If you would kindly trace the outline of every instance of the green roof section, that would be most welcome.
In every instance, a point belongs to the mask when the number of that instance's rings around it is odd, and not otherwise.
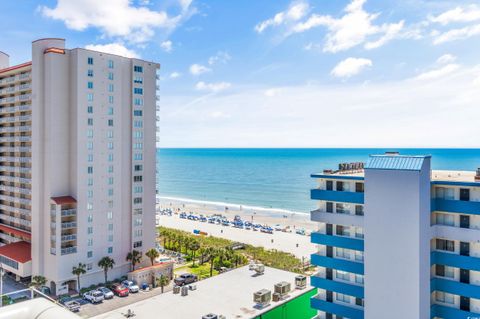
[[[365,169],[389,170],[420,171],[423,165],[425,159],[431,157],[428,155],[418,156],[394,155],[386,154],[388,155],[370,155],[370,156],[364,168]]]

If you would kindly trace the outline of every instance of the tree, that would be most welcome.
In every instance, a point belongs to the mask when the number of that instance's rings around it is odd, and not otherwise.
[[[146,253],[146,255],[150,260],[153,267],[155,260],[155,259],[159,257],[160,255],[158,251],[154,248],[150,248]]]
[[[132,271],[135,270],[135,265],[141,262],[142,257],[142,253],[141,252],[136,250],[132,250],[132,251],[128,253],[126,257],[126,261],[131,261]]]
[[[98,266],[102,268],[104,271],[105,280],[105,284],[107,284],[108,272],[109,269],[112,269],[115,264],[115,261],[111,258],[107,256],[105,256],[98,262]]]
[[[166,276],[162,274],[161,275],[157,280],[158,285],[161,287],[161,293],[165,292],[164,291],[164,287],[168,285],[170,281],[169,277]]]
[[[74,266],[72,269],[72,274],[76,276],[77,276],[77,290],[80,292],[81,287],[80,282],[80,276],[86,273],[86,265],[81,263],[79,263],[78,266]]]
[[[38,275],[32,277],[30,285],[31,286],[37,289],[43,286],[47,283],[47,279],[44,276]]]
[[[193,240],[189,242],[189,248],[192,254],[192,262],[193,260],[192,266],[195,267],[195,258],[196,252],[200,249],[200,245],[198,241],[194,239]]]
[[[167,249],[167,241],[169,241],[169,237],[171,236],[171,232],[167,229],[161,229],[160,234],[163,240],[163,248],[166,249]]]
[[[205,252],[209,259],[210,265],[210,277],[214,276],[213,275],[214,260],[219,254],[219,250],[215,248],[211,247],[208,247]]]

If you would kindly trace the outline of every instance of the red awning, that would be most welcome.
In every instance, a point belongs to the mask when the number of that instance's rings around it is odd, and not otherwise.
[[[71,204],[76,204],[76,199],[71,196],[61,196],[59,197],[52,197],[51,199],[54,203],[58,205]]]
[[[6,233],[14,235],[16,237],[20,237],[25,238],[30,240],[31,238],[31,234],[25,231],[23,231],[4,225],[0,224],[0,231],[2,231]]]
[[[31,260],[31,247],[30,243],[23,241],[9,244],[0,247],[0,255],[4,256],[8,258],[16,261],[20,263],[25,263]]]

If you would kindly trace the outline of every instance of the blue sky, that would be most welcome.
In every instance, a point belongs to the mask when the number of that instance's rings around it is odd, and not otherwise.
[[[65,37],[69,48],[86,47],[161,62],[161,119],[160,146],[167,147],[401,147],[478,147],[478,127],[480,92],[480,5],[478,1],[398,0],[223,1],[157,0],[91,0],[1,1],[0,26],[1,50],[10,54],[12,64],[30,60],[30,41],[44,37]]]

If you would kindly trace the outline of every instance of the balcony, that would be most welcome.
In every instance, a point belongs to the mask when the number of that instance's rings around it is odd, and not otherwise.
[[[470,270],[480,271],[480,258],[476,257],[459,255],[458,254],[438,251],[437,251],[431,251],[431,264],[438,264],[443,265]]]
[[[328,235],[317,232],[313,232],[311,235],[311,241],[312,243],[325,245],[350,249],[355,250],[364,251],[364,241],[360,239],[354,239],[356,238],[338,236],[332,235]]]
[[[311,211],[311,220],[317,222],[329,223],[339,225],[352,226],[363,227],[363,216],[353,215],[355,214],[350,214],[328,213],[321,209]]]
[[[356,285],[345,282],[337,281],[319,277],[317,276],[311,276],[311,285],[314,287],[326,290],[344,294],[352,296],[359,298],[364,298],[364,290],[363,286]]]
[[[311,307],[318,310],[326,312],[335,314],[335,315],[344,317],[352,319],[364,319],[364,313],[363,309],[350,307],[342,304],[330,302],[322,299],[317,295],[311,299]]]
[[[0,219],[3,220],[17,224],[28,227],[31,227],[31,221],[21,218],[17,217],[9,216],[11,215],[0,214]]]
[[[480,313],[475,313],[458,309],[458,308],[449,307],[440,305],[432,305],[431,308],[431,318],[437,317],[441,318],[458,319],[467,319],[472,318],[470,319],[480,318]]]
[[[23,115],[21,116],[10,116],[0,117],[0,124],[10,123],[17,122],[24,122],[31,121],[31,115]]]
[[[432,199],[431,204],[431,211],[441,211],[457,213],[480,215],[480,202],[472,201],[450,200],[435,198],[437,199]]]
[[[336,191],[331,191],[319,189],[311,189],[311,199],[316,200],[328,201],[337,202],[342,202],[360,204],[364,204],[364,193],[358,192]]]
[[[457,281],[439,278],[432,278],[430,286],[432,291],[439,291],[446,292],[452,294],[459,295],[471,298],[480,299],[480,286],[475,285],[471,284],[463,283]]]
[[[31,158],[29,157],[23,157],[19,156],[17,157],[8,156],[4,157],[0,157],[0,161],[3,162],[14,162],[29,163],[31,162]]]
[[[311,254],[311,263],[314,265],[329,268],[340,270],[363,275],[364,273],[364,264],[359,261],[342,259],[338,258],[329,257],[318,254]]]
[[[29,215],[31,214],[31,211],[27,209],[20,208],[7,205],[1,204],[0,205],[0,209],[10,212],[15,213]]]
[[[75,222],[62,222],[61,224],[61,228],[64,229],[76,228],[77,227],[77,223]]]
[[[0,152],[31,152],[31,147],[29,146],[25,146],[9,147],[5,146],[7,147],[0,147]]]
[[[476,228],[463,228],[452,226],[445,225],[441,225],[437,224],[431,226],[432,234],[432,238],[438,237],[439,238],[443,238],[453,240],[457,240],[467,242],[476,242],[480,237],[480,229]]]
[[[76,209],[65,209],[61,211],[61,215],[62,217],[75,216],[76,214]]]
[[[20,126],[10,126],[0,127],[0,133],[9,133],[26,132],[30,132],[31,130],[31,126],[29,125],[24,125]],[[2,140],[10,142],[18,141],[22,140],[17,140],[11,139],[13,138],[17,138],[21,137],[28,138],[28,139],[23,140],[25,142],[31,141],[30,136],[5,136],[7,137],[2,137]],[[7,139],[9,140],[4,140]]]
[[[27,195],[29,195],[31,194],[31,190],[29,189],[18,187],[12,186],[0,185],[0,190],[3,191],[11,192],[16,193]]]
[[[29,199],[20,198],[20,197],[6,195],[0,194],[0,200],[7,201],[24,204],[25,205],[29,205],[31,204],[31,200]]]
[[[61,237],[61,241],[64,242],[73,241],[77,239],[77,235],[73,234],[69,235],[62,235]]]
[[[31,110],[31,104],[27,104],[25,105],[19,105],[15,106],[7,107],[0,108],[0,114],[11,113]]]
[[[30,174],[31,172],[31,168],[27,167],[12,166],[0,165],[0,171],[2,172],[21,173],[25,173]]]
[[[0,175],[0,181],[3,181],[17,183],[29,184],[31,183],[31,179],[29,178],[24,178],[12,176],[2,175]],[[2,159],[0,156],[0,161],[2,161]]]
[[[77,252],[77,248],[78,247],[75,246],[71,247],[61,248],[61,255],[65,255],[75,253]]]

